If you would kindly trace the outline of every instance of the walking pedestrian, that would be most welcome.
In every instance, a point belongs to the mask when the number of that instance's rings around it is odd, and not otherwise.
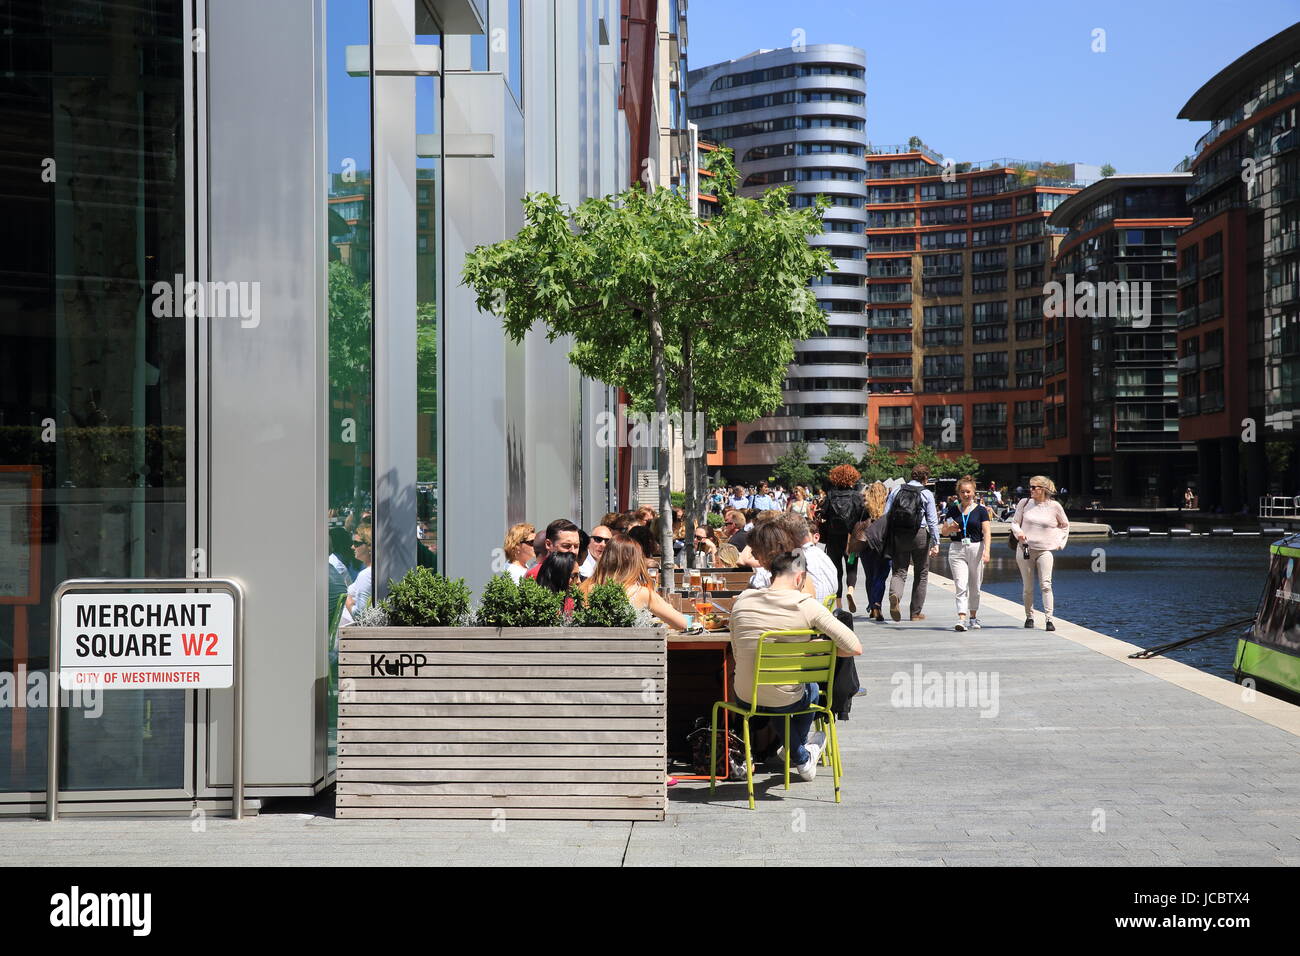
[[[882,606],[885,591],[892,569],[892,563],[885,535],[881,535],[879,548],[870,546],[870,542],[862,547],[856,556],[861,560],[861,571],[869,603],[868,617],[873,620],[884,621]],[[883,482],[876,481],[864,491],[865,520],[874,523],[884,516],[888,492]],[[846,592],[846,601],[852,609],[856,603],[852,595],[852,585]]]
[[[950,539],[948,555],[949,567],[955,584],[957,619],[955,630],[960,632],[981,627],[978,617],[983,569],[991,560],[991,516],[984,505],[975,502],[975,480],[969,474],[957,483],[958,503],[949,505],[944,514],[945,522],[942,530]]]
[[[925,620],[923,609],[928,583],[928,557],[938,554],[939,533],[934,493],[926,487],[930,472],[926,465],[917,465],[912,469],[910,481],[891,490],[886,502],[889,532],[888,542],[893,564],[890,592],[891,619],[898,622],[901,618],[900,605],[909,565],[915,570],[910,605],[910,620]]]
[[[851,593],[857,576],[857,561],[849,561],[846,571],[842,566],[847,553],[848,538],[855,525],[862,519],[864,508],[861,494],[854,489],[861,476],[854,466],[842,463],[831,469],[828,478],[832,487],[827,496],[825,507],[821,510],[820,540],[836,570],[836,593],[837,601],[847,583],[849,598],[849,611],[857,610]]]
[[[1056,488],[1051,479],[1042,475],[1031,478],[1029,484],[1030,498],[1022,500],[1018,503],[1011,527],[1019,545],[1016,551],[1016,558],[1023,585],[1023,601],[1026,613],[1025,628],[1033,628],[1034,576],[1037,572],[1047,630],[1053,632],[1054,597],[1052,585],[1053,553],[1064,548],[1068,540],[1069,522],[1063,508],[1054,498]]]

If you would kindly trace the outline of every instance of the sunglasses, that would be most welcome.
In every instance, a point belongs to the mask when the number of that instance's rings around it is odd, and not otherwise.
[[[602,544],[606,544],[610,539],[606,537],[592,535],[590,538],[591,543]]]
[[[367,542],[363,541],[364,540],[353,539],[352,543],[354,547],[367,546]]]

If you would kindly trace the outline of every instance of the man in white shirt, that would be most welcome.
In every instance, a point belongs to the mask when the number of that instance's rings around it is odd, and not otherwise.
[[[885,511],[889,518],[889,546],[893,562],[893,570],[890,585],[890,616],[895,622],[901,619],[900,605],[909,565],[915,569],[910,605],[910,620],[925,620],[923,610],[928,582],[928,558],[939,553],[939,530],[934,493],[926,487],[930,470],[922,464],[912,468],[911,480],[891,491],[886,500]],[[907,503],[895,515],[894,507],[901,499]]]
[[[831,559],[817,543],[808,520],[802,516],[794,513],[788,513],[779,520],[787,523],[795,535],[803,535],[801,548],[805,556],[808,576],[813,580],[816,590],[815,598],[823,603],[828,596],[836,596],[838,589],[838,581],[835,566]]]
[[[602,525],[592,530],[590,537],[587,560],[580,566],[580,574],[584,579],[590,577],[594,572],[599,559],[603,554],[613,532],[607,527]]]

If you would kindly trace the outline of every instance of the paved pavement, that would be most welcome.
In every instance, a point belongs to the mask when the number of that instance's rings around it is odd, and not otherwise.
[[[758,810],[746,809],[744,782],[723,784],[711,802],[707,783],[685,782],[670,790],[669,815],[663,823],[490,821],[335,821],[327,800],[284,802],[240,823],[212,816],[199,833],[190,819],[65,819],[55,826],[28,820],[0,821],[0,861],[15,865],[312,865],[383,864],[783,865],[790,861],[882,865],[1300,865],[1300,709],[1242,696],[1242,689],[1171,662],[1135,666],[1123,660],[1126,645],[1062,622],[1057,633],[1023,629],[1019,608],[985,595],[982,630],[956,634],[950,584],[932,580],[924,622],[857,623],[867,652],[857,662],[867,695],[856,700],[851,720],[840,724],[845,772],[842,805],[834,805],[829,773],[784,792],[778,774],[757,777]],[[963,699],[966,678],[976,692]]]

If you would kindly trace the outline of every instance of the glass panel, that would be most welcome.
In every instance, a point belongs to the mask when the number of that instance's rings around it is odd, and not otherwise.
[[[417,157],[417,234],[412,240],[416,245],[416,275],[417,329],[415,346],[417,365],[417,394],[412,397],[417,407],[417,562],[437,571],[439,498],[437,465],[438,457],[438,399],[437,352],[439,337],[436,306],[438,291],[438,203],[440,199],[440,160],[436,157]],[[417,135],[436,134],[439,130],[438,108],[440,92],[436,77],[417,77],[414,124]],[[494,54],[514,50],[517,42],[518,24],[513,3],[505,37],[498,33],[494,22],[489,28]],[[439,45],[442,36],[436,32],[421,33],[418,18],[416,43]]]
[[[337,646],[335,620],[346,624],[367,605],[371,593],[373,480],[372,473],[373,374],[372,369],[372,165],[369,76],[348,76],[345,59],[346,46],[370,43],[369,0],[327,0],[326,96],[329,178],[325,185],[329,210],[328,270],[329,328],[329,553],[326,567],[330,623],[330,689],[327,716],[327,770],[335,770],[337,726]]]
[[[0,48],[0,107],[4,112],[6,175],[0,186],[0,396],[0,715],[0,791],[45,791],[50,591],[68,577],[182,577],[186,571],[186,327],[172,285],[185,270],[183,23],[181,2],[69,4],[56,0],[32,0],[9,8],[4,27],[22,38]],[[133,689],[77,701],[66,710],[62,786],[72,790],[181,788],[185,785],[186,691]]]

